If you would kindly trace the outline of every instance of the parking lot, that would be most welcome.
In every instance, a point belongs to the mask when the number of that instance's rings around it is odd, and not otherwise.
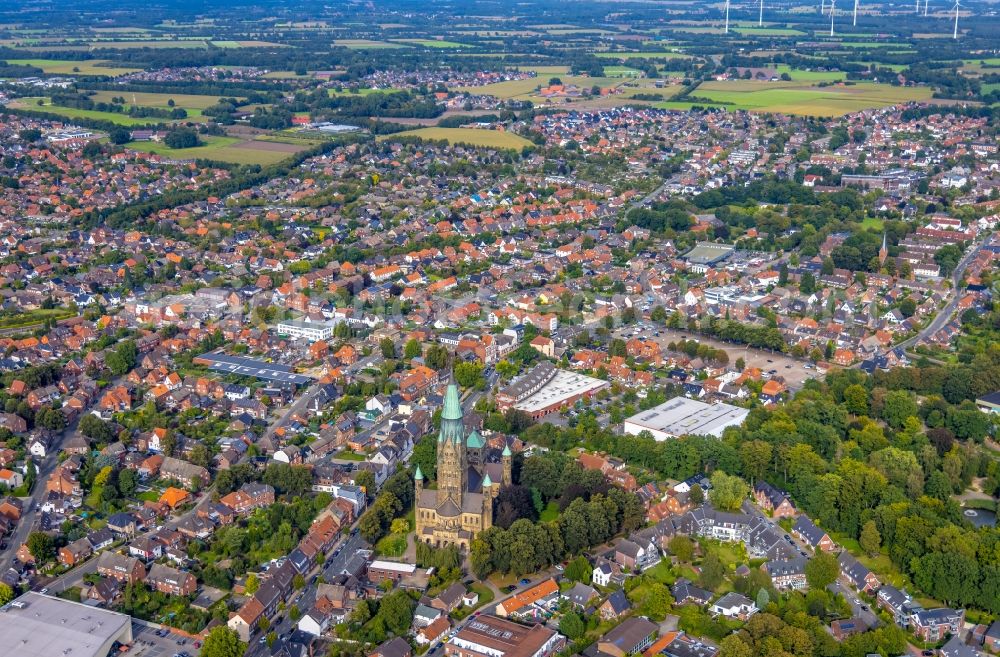
[[[133,657],[169,657],[181,653],[186,653],[192,657],[196,657],[199,651],[194,646],[194,640],[170,633],[162,637],[156,635],[157,628],[133,621],[133,639],[132,648],[126,655]],[[184,641],[184,645],[179,645],[177,641]]]
[[[744,358],[747,367],[755,367],[766,373],[774,370],[773,376],[779,376],[784,379],[787,387],[792,390],[799,390],[806,380],[820,376],[809,361],[797,359],[782,353],[776,353],[723,342],[710,337],[686,331],[655,327],[649,330],[639,326],[621,328],[615,331],[616,336],[627,340],[630,333],[639,338],[658,342],[664,351],[670,342],[678,342],[684,339],[693,340],[727,352],[730,366],[733,366],[738,358]]]

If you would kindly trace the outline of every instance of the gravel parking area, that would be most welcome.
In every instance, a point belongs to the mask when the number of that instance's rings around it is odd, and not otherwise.
[[[725,343],[703,335],[680,330],[657,328],[650,330],[640,327],[627,327],[614,331],[617,337],[628,339],[629,334],[644,339],[657,341],[665,351],[669,342],[678,342],[684,339],[695,340],[727,352],[731,366],[740,357],[744,358],[747,366],[760,368],[764,372],[774,371],[773,376],[781,376],[785,381],[787,387],[793,391],[801,388],[806,381],[819,375],[810,361],[797,359],[785,354],[750,348],[740,345]]]

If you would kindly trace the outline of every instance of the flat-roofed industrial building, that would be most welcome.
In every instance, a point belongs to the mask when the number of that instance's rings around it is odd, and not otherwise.
[[[131,616],[29,591],[0,609],[0,654],[21,657],[107,657],[116,644],[132,644]]]
[[[720,437],[725,429],[732,426],[741,426],[750,410],[724,403],[710,404],[682,397],[676,397],[662,404],[627,418],[624,423],[623,430],[625,434],[637,435],[647,430],[657,442],[686,435],[707,435]]]

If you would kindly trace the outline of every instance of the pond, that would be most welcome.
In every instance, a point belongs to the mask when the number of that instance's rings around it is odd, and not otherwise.
[[[963,515],[976,527],[995,527],[997,524],[997,517],[995,512],[987,510],[977,509],[963,509]]]

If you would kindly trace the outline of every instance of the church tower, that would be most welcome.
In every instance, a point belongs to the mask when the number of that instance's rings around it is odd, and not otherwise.
[[[467,489],[468,463],[466,453],[466,445],[463,439],[464,428],[463,413],[456,384],[449,384],[446,393],[441,418],[437,455],[437,502],[439,506],[450,498],[460,510],[462,506],[463,491]]]
[[[879,251],[879,257],[880,265],[885,263],[888,254],[887,245],[887,240],[885,232],[883,235],[883,241],[881,247]]]

